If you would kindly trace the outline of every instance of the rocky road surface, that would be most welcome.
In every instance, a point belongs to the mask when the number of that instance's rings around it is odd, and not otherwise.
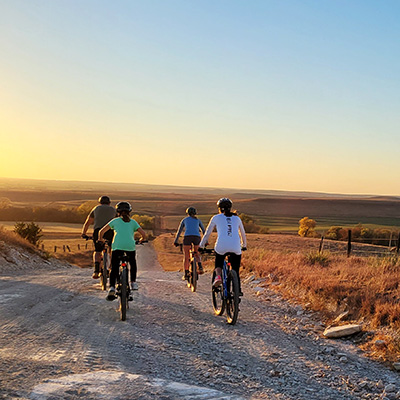
[[[158,263],[153,248],[149,245],[138,249],[139,286],[125,322],[120,321],[116,302],[107,302],[97,283],[90,278],[91,271],[74,267],[56,260],[48,262],[12,249],[0,261],[0,398],[9,399],[219,399],[399,399],[399,374],[369,360],[349,341],[324,339],[321,334],[323,328],[312,314],[288,303],[272,292],[262,298],[255,295],[254,282],[244,284],[244,296],[237,326],[227,325],[224,317],[217,317],[212,313],[209,275],[201,276],[197,293],[192,293],[186,286],[178,272],[164,272]]]

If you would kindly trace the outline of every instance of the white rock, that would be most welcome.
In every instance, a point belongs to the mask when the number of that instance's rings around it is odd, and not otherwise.
[[[355,333],[360,332],[362,329],[362,325],[354,324],[350,324],[346,325],[335,327],[328,328],[324,331],[323,335],[329,338],[337,338],[354,334]]]
[[[393,365],[394,369],[398,371],[400,371],[400,362],[394,362]]]
[[[396,386],[393,384],[389,384],[385,386],[385,392],[390,393],[397,391],[396,390]]]

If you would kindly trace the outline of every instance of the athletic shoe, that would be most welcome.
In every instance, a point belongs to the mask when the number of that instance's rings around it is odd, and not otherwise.
[[[131,290],[138,290],[138,286],[137,282],[131,282]]]
[[[115,289],[114,287],[110,287],[109,292],[108,290],[108,294],[106,298],[108,301],[112,301],[115,300],[116,296],[115,295]]]
[[[214,281],[212,286],[214,287],[218,287],[222,285],[222,280],[221,276],[216,276],[216,277]]]
[[[92,276],[93,279],[99,279],[99,272],[94,272]]]
[[[204,270],[202,264],[199,263],[198,266],[198,274],[200,275],[204,274]]]
[[[182,280],[188,280],[190,277],[190,272],[189,270],[185,270],[185,272],[183,276],[182,275]]]

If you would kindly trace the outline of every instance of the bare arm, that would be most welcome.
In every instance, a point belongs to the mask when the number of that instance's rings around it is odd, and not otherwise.
[[[103,237],[104,233],[111,229],[111,228],[107,223],[99,232],[98,239],[99,241],[103,240]]]
[[[142,237],[141,241],[142,239],[142,241],[147,239],[147,236],[145,231],[140,227],[140,228],[137,229],[137,230],[140,234]]]
[[[86,235],[90,225],[94,223],[94,219],[95,218],[91,217],[91,213],[87,218],[83,226],[82,231],[82,235]]]

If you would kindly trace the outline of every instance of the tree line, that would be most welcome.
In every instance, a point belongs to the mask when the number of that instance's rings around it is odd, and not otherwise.
[[[399,235],[398,231],[394,232],[393,229],[383,228],[373,228],[365,227],[360,223],[352,227],[332,226],[324,233],[324,237],[327,239],[343,241],[348,241],[349,230],[351,230],[351,240],[354,242],[359,242],[371,244],[388,246],[391,240],[398,240]],[[303,237],[321,237],[321,234],[315,231],[317,223],[314,219],[304,217],[299,222],[299,227],[298,234]]]

